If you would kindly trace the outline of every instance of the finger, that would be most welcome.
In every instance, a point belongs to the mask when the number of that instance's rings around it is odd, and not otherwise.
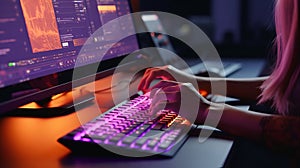
[[[152,68],[151,69],[147,69],[144,74],[138,86],[138,87],[139,90],[143,90],[145,85],[146,85],[145,82],[146,84],[146,79],[147,79]]]
[[[175,79],[168,71],[168,69],[171,67],[169,66],[162,66],[164,67],[151,68],[147,69],[138,87],[139,90],[148,91],[149,87],[151,83],[154,79],[172,80],[176,80]]]
[[[161,88],[154,88],[152,89],[151,89],[149,98],[150,97],[152,100],[153,98],[156,94],[158,94],[159,91],[163,89]]]
[[[151,86],[151,89],[160,88],[164,88],[174,86],[178,86],[179,88],[180,83],[173,81],[165,80],[163,80],[153,86],[152,88]]]
[[[175,112],[178,113],[180,108],[180,103],[174,102],[170,102],[162,101],[160,102],[155,104],[150,107],[150,109],[151,113],[156,115],[159,114],[160,111],[163,110],[170,110]]]
[[[181,98],[181,94],[180,91],[176,90],[174,90],[169,88],[167,88],[171,90],[167,90],[159,89],[154,94],[152,97],[150,95],[150,99],[151,97],[152,98],[152,103],[154,103],[154,104],[159,102],[163,100],[167,100],[169,102],[180,102]]]
[[[150,85],[153,80],[161,78],[160,77],[157,72],[158,71],[160,71],[156,68],[150,68],[152,69],[147,69],[138,87],[138,89],[144,91],[148,91]]]
[[[179,83],[172,81],[160,81],[159,83],[155,85],[151,88],[150,97],[150,98],[154,97],[154,95],[160,92],[179,92],[180,90],[180,88]]]

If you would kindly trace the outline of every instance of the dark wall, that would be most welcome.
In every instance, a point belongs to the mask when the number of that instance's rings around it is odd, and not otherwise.
[[[222,55],[233,56],[244,56],[259,57],[268,55],[270,52],[275,33],[273,21],[273,8],[274,0],[140,0],[140,10],[144,11],[151,10],[155,10],[173,13],[184,17],[192,21],[200,27],[208,35]]]
[[[152,9],[166,12],[170,12],[184,17],[187,17],[191,15],[210,15],[211,7],[211,0],[188,0],[186,1],[182,0],[141,0],[141,10],[152,10]]]

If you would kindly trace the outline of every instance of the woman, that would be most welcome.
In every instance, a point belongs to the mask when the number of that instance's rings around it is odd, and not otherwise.
[[[187,74],[171,66],[167,66],[148,69],[144,75],[138,88],[148,92],[150,84],[154,79],[161,78],[168,81],[161,82],[153,88],[160,88],[154,92],[152,90],[153,98],[153,105],[152,110],[156,111],[163,107],[179,112],[179,104],[173,102],[180,101],[180,96],[179,92],[184,92],[192,99],[196,99],[200,100],[200,106],[199,110],[196,122],[200,124],[204,122],[208,112],[219,111],[211,109],[220,109],[222,115],[217,127],[222,130],[233,135],[255,140],[265,143],[272,148],[287,150],[291,151],[300,149],[300,118],[297,117],[300,115],[300,104],[298,103],[300,98],[300,57],[299,44],[300,46],[299,7],[300,4],[298,0],[277,0],[275,8],[275,12],[277,56],[277,62],[273,72],[269,77],[265,77],[245,79],[216,78],[198,77]],[[255,100],[259,99],[259,103],[266,102],[272,102],[277,114],[267,114],[239,109],[229,105],[209,102],[199,94],[193,86],[188,84],[177,82],[187,82],[197,80],[199,89],[211,92],[210,83],[227,82],[227,96],[248,100]],[[174,82],[175,79],[174,74],[182,80]],[[163,101],[161,95],[167,96],[167,101]]]

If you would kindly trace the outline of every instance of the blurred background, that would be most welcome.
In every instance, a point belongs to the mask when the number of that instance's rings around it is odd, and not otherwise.
[[[270,57],[270,55],[274,54],[272,48],[275,35],[273,14],[274,0],[197,0],[133,0],[133,7],[134,11],[161,11],[176,14],[185,18],[191,21],[201,28],[209,37],[216,47],[222,57]],[[183,45],[176,39],[171,39],[178,53],[183,52],[187,54],[188,49],[181,46]],[[181,47],[176,47],[176,45],[180,45]],[[189,54],[193,55],[193,53],[188,53]]]

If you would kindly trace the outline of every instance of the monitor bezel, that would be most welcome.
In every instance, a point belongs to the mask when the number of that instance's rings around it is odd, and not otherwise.
[[[101,63],[105,64],[109,64],[109,66],[105,67],[101,67],[101,66],[98,68],[97,73],[88,75],[75,80],[71,80],[67,82],[62,83],[58,85],[50,87],[46,89],[40,90],[36,92],[28,94],[15,98],[9,100],[2,103],[0,103],[1,115],[9,112],[20,107],[20,106],[33,102],[37,102],[48,98],[53,96],[64,92],[71,91],[73,87],[80,86],[108,76],[113,74],[114,71],[119,62],[123,59],[126,55],[115,58],[107,60],[106,60]],[[70,77],[70,74],[76,69],[72,69],[61,72],[57,72],[62,76],[66,76]],[[0,89],[0,92],[2,89],[6,89],[9,87],[22,87],[22,85],[26,85],[31,81],[28,81],[13,85],[6,87]],[[90,64],[82,67],[79,67],[80,71],[82,71],[89,66],[90,66],[94,64]],[[132,61],[132,62],[122,66],[127,66],[129,67],[134,65],[136,61]],[[32,80],[38,80],[42,78],[43,77],[34,79]]]

